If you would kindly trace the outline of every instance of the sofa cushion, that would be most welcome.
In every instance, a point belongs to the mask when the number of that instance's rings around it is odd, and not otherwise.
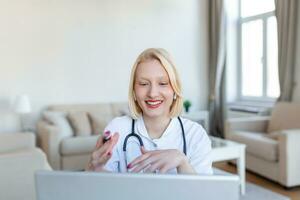
[[[91,153],[94,149],[96,145],[97,140],[99,136],[97,135],[92,135],[94,136],[84,137],[76,137],[66,138],[62,140],[60,148],[60,151],[62,155],[76,155],[80,154]]]
[[[128,103],[121,102],[119,103],[116,102],[111,104],[112,115],[116,117],[118,116],[122,116],[126,115],[130,116],[130,112],[129,110]]]
[[[300,129],[300,105],[299,103],[295,103],[279,102],[281,103],[277,103],[272,112],[270,122],[268,128],[268,132],[270,133],[276,131],[284,130],[289,129]]]
[[[110,114],[108,113],[104,113],[95,111],[93,112],[89,112],[89,116],[91,121],[92,130],[92,134],[95,135],[101,135],[104,130],[104,129],[107,125],[113,118],[114,117]]]
[[[45,111],[43,114],[44,119],[58,128],[60,132],[60,137],[65,138],[65,137],[69,137],[73,136],[73,131],[66,117],[67,115],[67,113],[66,112],[54,111]]]
[[[92,131],[91,128],[90,122],[88,116],[87,117],[87,112],[81,111],[73,111],[68,114],[68,118],[71,125],[74,131],[75,136],[90,136]]]
[[[274,162],[278,161],[278,141],[269,138],[264,135],[266,135],[265,133],[253,132],[239,131],[235,131],[234,134],[231,134],[229,139],[242,143],[247,145],[246,150],[246,152],[251,154],[257,157],[261,158],[265,160]]]

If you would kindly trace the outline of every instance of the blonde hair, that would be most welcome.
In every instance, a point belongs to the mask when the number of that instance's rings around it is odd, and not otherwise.
[[[136,101],[135,102],[134,91],[135,77],[137,68],[140,63],[154,59],[160,62],[160,63],[166,71],[170,80],[171,86],[176,96],[173,100],[170,111],[170,117],[175,117],[179,116],[182,110],[183,103],[183,99],[181,93],[182,92],[181,88],[181,84],[178,73],[172,60],[168,52],[165,50],[161,48],[150,48],[145,50],[138,56],[132,68],[129,86],[129,96],[128,94],[129,107],[131,115],[134,119],[136,119],[142,115],[142,111],[140,107]]]

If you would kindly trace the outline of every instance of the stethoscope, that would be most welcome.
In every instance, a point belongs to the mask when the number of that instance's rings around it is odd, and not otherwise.
[[[132,124],[131,133],[126,136],[124,140],[123,147],[123,151],[125,159],[125,163],[127,167],[127,156],[126,158],[127,152],[127,143],[129,138],[133,137],[137,139],[140,147],[144,147],[144,144],[141,137],[137,134],[136,134],[134,130],[135,125],[135,121],[136,120],[132,119]],[[178,120],[180,124],[182,132],[183,146],[183,152],[186,156],[187,155],[186,142],[185,132],[184,129],[183,124],[180,118],[181,117],[177,117]]]

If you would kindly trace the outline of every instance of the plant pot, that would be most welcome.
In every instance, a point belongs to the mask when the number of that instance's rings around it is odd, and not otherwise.
[[[186,113],[190,112],[189,111],[189,107],[184,107]]]

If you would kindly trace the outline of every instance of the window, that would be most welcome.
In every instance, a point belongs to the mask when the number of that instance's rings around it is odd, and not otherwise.
[[[241,100],[261,100],[265,101],[270,100],[275,100],[279,95],[279,89],[277,51],[277,26],[274,9],[275,10],[274,0],[240,0],[239,35],[240,35],[238,43],[239,45],[239,61],[240,65],[239,72],[239,96]]]

